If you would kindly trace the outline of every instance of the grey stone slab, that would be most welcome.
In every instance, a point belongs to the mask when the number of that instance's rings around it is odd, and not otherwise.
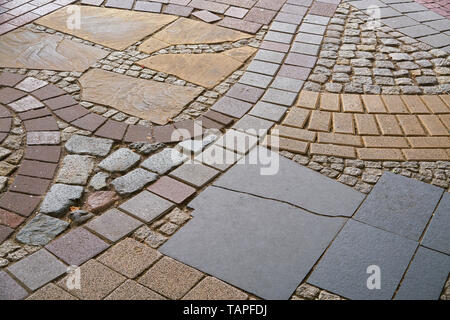
[[[440,34],[436,34],[419,38],[417,39],[420,41],[432,46],[432,47],[439,48],[444,47],[450,45],[450,36],[444,35],[446,34],[438,33]]]
[[[216,177],[220,172],[220,171],[198,163],[190,162],[191,163],[186,163],[176,169],[169,175],[195,187],[200,188],[204,186]]]
[[[292,40],[293,36],[290,34],[283,33],[274,31],[268,31],[264,39],[266,41],[270,41],[284,43],[289,44]]]
[[[96,173],[91,179],[89,185],[90,186],[96,190],[100,190],[107,187],[107,179],[109,178],[109,174],[102,172],[98,172],[100,173]]]
[[[422,240],[421,244],[432,249],[443,252],[450,255],[450,193],[445,192],[429,224]]]
[[[408,13],[406,15],[415,20],[419,22],[424,22],[428,21],[439,20],[445,18],[440,15],[429,10],[430,11],[423,11]]]
[[[194,158],[194,160],[212,167],[217,169],[221,171],[225,171],[238,161],[242,156],[239,154],[225,149],[216,145],[213,145],[205,150]]]
[[[299,93],[305,81],[285,77],[279,76],[277,76],[274,80],[271,85],[272,88]]]
[[[410,265],[395,297],[396,300],[438,300],[446,281],[450,271],[450,256],[425,248],[420,246],[417,251],[415,256]]]
[[[424,24],[432,28],[441,32],[447,31],[450,30],[450,20],[446,19],[440,19],[442,20],[429,21]]]
[[[306,23],[302,23],[300,27],[299,32],[306,33],[314,34],[318,35],[322,35],[325,33],[326,27],[324,26],[313,24]]]
[[[319,50],[320,46],[318,45],[304,43],[294,42],[291,49],[291,52],[305,54],[316,56],[318,55]]]
[[[174,207],[173,203],[162,198],[150,192],[145,190],[140,193],[131,199],[122,204],[119,208],[122,210],[147,223],[151,222],[162,215],[167,212]]]
[[[272,81],[273,77],[261,74],[250,72],[245,72],[244,74],[239,81],[239,83],[243,83],[244,84],[261,88],[266,89]]]
[[[390,7],[385,7],[383,8],[379,8],[379,14],[380,14],[379,18],[383,19],[384,18],[389,18],[402,16],[403,14],[398,11],[393,9]],[[362,11],[367,14],[369,16],[372,14],[373,10],[374,9],[366,9]]]
[[[364,195],[345,185],[328,178],[321,174],[298,164],[264,148],[260,147],[253,150],[242,160],[214,183],[214,185],[237,191],[245,192],[259,196],[287,202],[313,212],[325,215],[351,217],[364,198]],[[255,164],[250,164],[250,159],[257,159],[262,158]]]
[[[309,23],[323,25],[325,26],[329,24],[330,18],[328,17],[322,16],[310,14],[309,14],[307,15],[306,15],[303,21]]]
[[[65,146],[66,150],[71,153],[92,155],[95,156],[106,156],[111,149],[114,140],[99,138],[82,136],[78,135],[74,135],[66,142]]]
[[[308,283],[347,298],[361,300],[382,300],[391,299],[418,245],[416,242],[350,219],[340,232],[319,262],[312,274],[307,280]],[[381,283],[380,289],[369,289],[367,285],[369,278],[374,272],[367,268],[371,266],[378,266],[381,273],[380,277]]]
[[[142,189],[146,185],[151,182],[155,181],[158,177],[158,175],[141,168],[138,168],[131,171],[125,175],[114,179],[111,183],[119,194],[129,194],[137,191]]]
[[[56,181],[60,183],[80,185],[86,185],[89,177],[92,172],[94,168],[94,158],[90,156],[76,155],[66,155],[63,160]]]
[[[123,172],[129,169],[133,166],[140,160],[140,156],[136,153],[127,148],[120,148],[109,156],[100,162],[98,166],[103,169],[110,172]]]
[[[284,53],[266,50],[260,49],[255,56],[255,58],[253,59],[265,61],[273,63],[280,64],[283,60],[285,56],[285,54]]]
[[[250,112],[249,114],[261,118],[273,121],[278,122],[282,119],[287,110],[285,107],[269,103],[260,101],[253,108]]]
[[[297,29],[297,25],[295,24],[286,23],[282,22],[274,21],[271,25],[269,29],[271,31],[276,31],[293,34],[294,33],[295,33]]]
[[[254,135],[261,137],[265,136],[270,129],[274,124],[274,122],[263,119],[249,115],[246,115],[234,124],[232,128],[236,130],[245,132],[249,134]]]
[[[313,44],[320,45],[323,39],[323,36],[321,35],[317,35],[306,33],[300,33],[296,36],[295,41],[295,42],[299,42]]]
[[[271,76],[275,75],[278,70],[280,66],[280,65],[263,61],[253,60],[247,68],[247,71],[250,71],[267,75]]]
[[[354,217],[355,219],[368,224],[397,234],[414,240],[418,241],[424,230],[443,193],[443,189],[437,187],[426,183],[389,172],[385,172],[375,186]]]
[[[126,236],[135,230],[143,223],[116,209],[111,209],[104,213],[100,216],[86,224],[87,228],[112,242],[115,242]]]
[[[0,271],[0,300],[21,300],[25,298],[28,294],[26,290],[22,287],[9,275],[5,272],[1,270]]]
[[[397,29],[397,31],[402,33],[408,36],[415,38],[426,36],[438,33],[439,32],[425,25],[414,25],[416,26],[411,26]]]
[[[49,215],[54,216],[58,216],[64,214],[76,201],[80,199],[83,193],[83,187],[79,186],[74,186],[63,184],[54,184],[46,195],[40,207],[40,212]]]
[[[269,88],[265,93],[262,99],[262,101],[284,105],[288,107],[292,106],[295,101],[297,97],[297,93],[271,88]]]
[[[252,107],[251,103],[246,102],[236,99],[228,97],[223,97],[210,109],[236,118],[240,118]]]
[[[69,223],[59,219],[54,218],[44,214],[40,213],[37,215],[22,228],[16,236],[17,241],[26,244],[36,246],[41,245],[45,245],[69,227]]]
[[[392,28],[396,29],[399,28],[411,26],[418,25],[418,22],[406,16],[403,16],[399,17],[395,17],[391,18],[381,19],[381,22]]]
[[[51,281],[65,273],[67,270],[67,266],[61,262],[46,250],[45,249],[41,249],[8,267],[7,270],[32,291],[36,290]]]
[[[361,0],[359,1],[353,1],[352,0],[351,5],[359,9],[366,9],[371,6],[375,6],[381,8],[381,7],[385,7],[388,6],[384,3],[380,1],[376,0]]]
[[[425,7],[415,2],[411,2],[407,3],[401,3],[391,4],[390,6],[396,10],[403,13],[413,12],[420,11],[427,11],[429,10]]]
[[[141,164],[141,166],[151,171],[155,172],[159,174],[163,174],[175,167],[181,164],[186,160],[187,160],[187,156],[181,153],[177,150],[172,148],[166,148],[160,152],[151,156]]]
[[[289,205],[275,201],[213,187],[210,187],[198,197],[201,201],[194,200],[195,215],[193,219],[160,248],[161,252],[235,286],[265,299],[288,299],[306,275],[345,222],[345,218],[331,218],[314,215]]]

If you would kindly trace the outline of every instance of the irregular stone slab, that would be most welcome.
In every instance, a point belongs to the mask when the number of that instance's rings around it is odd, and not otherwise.
[[[197,97],[202,92],[202,88],[196,88],[180,86],[148,80],[139,79],[102,70],[93,69],[82,76],[79,80],[82,87],[82,99],[96,103],[107,105],[131,115],[151,121],[157,124],[164,125],[172,118],[179,114],[183,109],[187,105]]]
[[[141,166],[151,171],[156,172],[161,175],[165,173],[175,167],[179,165],[187,159],[187,156],[179,152],[175,149],[171,148],[167,148],[156,154],[151,156],[141,164]]]
[[[69,184],[82,185],[86,185],[89,177],[94,167],[94,158],[90,156],[72,155],[67,155],[62,162],[62,166],[58,174],[57,182],[62,183]]]
[[[0,290],[0,300],[20,300],[25,298],[28,294],[26,290],[21,286],[10,276],[5,272],[4,271],[0,271],[0,288],[2,288],[2,290]]]
[[[96,213],[100,212],[106,209],[112,205],[115,201],[119,200],[119,198],[116,193],[117,192],[111,191],[98,191],[100,192],[95,192],[90,194],[87,199],[86,204],[86,209],[91,212]]]
[[[36,21],[37,23],[65,33],[71,34],[83,39],[87,40],[121,51],[145,37],[152,34],[166,25],[176,20],[175,16],[139,12],[86,6],[68,6],[52,13]],[[80,28],[68,28],[72,18],[73,12],[79,12],[81,21]]]
[[[100,162],[98,166],[103,169],[110,172],[123,172],[135,165],[140,159],[140,156],[127,148],[120,148],[105,159]]]
[[[26,244],[36,246],[40,245],[41,246],[45,245],[69,227],[69,223],[40,213],[35,217],[23,228],[19,232],[16,237],[17,241]]]
[[[450,193],[445,192],[440,202],[438,207],[435,212],[429,225],[422,240],[421,244],[425,246],[445,253],[450,255]]]
[[[444,190],[426,183],[389,172],[385,172],[375,186],[354,217],[357,220],[411,239],[418,241],[424,230],[428,222],[442,195]]]
[[[139,168],[134,170],[121,177],[114,179],[111,183],[119,194],[129,194],[139,190],[143,188],[147,184],[157,179],[158,175],[143,169]]]
[[[425,248],[420,246],[411,264],[408,269],[400,287],[395,297],[396,300],[438,300],[443,289],[449,273],[450,267],[450,256]]]
[[[83,72],[98,60],[107,56],[108,52],[99,48],[87,45],[63,38],[63,37],[42,32],[31,31],[24,29],[18,29],[0,37],[0,66],[4,67],[34,69],[46,69],[62,71],[70,71]]]
[[[152,53],[161,49],[172,45],[191,44],[208,44],[228,42],[234,42],[242,39],[251,38],[252,36],[248,34],[199,21],[183,18],[179,18],[178,20],[166,27],[161,31],[157,33],[152,37],[145,41],[139,46],[139,50],[148,53]]]
[[[66,150],[71,153],[92,155],[93,156],[106,156],[109,152],[113,144],[113,140],[100,138],[90,137],[78,135],[74,135],[66,142],[65,146]]]
[[[265,299],[288,299],[338,232],[345,222],[344,218],[318,216],[278,201],[264,199],[215,187],[210,187],[197,198],[203,198],[202,203],[194,206],[196,214],[192,220],[172,237],[160,248],[161,252],[235,286]]]
[[[262,147],[253,149],[246,157],[242,159],[232,168],[215,182],[214,185],[224,187],[228,189],[244,192],[268,198],[284,201],[319,214],[334,216],[352,216],[364,198],[364,195],[346,186],[298,164]]]
[[[122,204],[119,208],[125,211],[139,219],[147,223],[151,222],[174,207],[174,204],[148,191],[145,190],[140,193],[131,199]]]
[[[175,75],[185,80],[210,89],[213,88],[224,80],[242,65],[257,49],[249,47],[243,47],[229,50],[225,53],[182,54],[168,54],[156,55],[139,61],[138,63],[151,69],[160,71],[166,73]],[[216,61],[221,61],[220,65]]]
[[[308,283],[347,298],[360,300],[391,299],[418,245],[416,242],[350,219],[328,249],[307,281]],[[373,272],[367,273],[368,266],[379,266],[381,273],[381,289],[369,289],[367,285],[368,279]]]
[[[109,176],[109,175],[103,172],[100,172],[96,174],[91,178],[89,185],[90,186],[96,190],[100,190],[107,187],[107,180]]]
[[[79,186],[74,186],[62,184],[54,184],[49,191],[45,197],[42,203],[40,208],[40,212],[46,214],[53,216],[58,216],[63,214],[69,207],[75,203],[75,201],[80,199],[83,193],[83,187]]]
[[[72,222],[76,224],[74,225],[80,225],[84,223],[94,217],[94,215],[84,210],[75,210],[77,211],[70,212],[69,217]]]

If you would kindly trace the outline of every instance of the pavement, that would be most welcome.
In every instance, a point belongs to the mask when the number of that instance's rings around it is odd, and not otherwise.
[[[155,300],[246,300],[262,299],[299,300],[450,299],[450,97],[450,9],[448,1],[413,0],[162,0],[158,1],[130,0],[0,0],[0,300],[106,299]]]

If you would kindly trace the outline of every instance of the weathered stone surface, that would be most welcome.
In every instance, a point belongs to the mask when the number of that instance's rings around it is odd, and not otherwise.
[[[140,159],[140,156],[129,149],[125,148],[120,148],[105,159],[100,162],[98,166],[103,169],[110,172],[123,172],[135,165]]]
[[[53,216],[58,216],[64,213],[76,200],[80,199],[83,193],[83,187],[79,186],[73,186],[62,184],[54,184],[49,191],[45,197],[42,203],[40,208],[40,212],[46,214]]]
[[[244,63],[257,49],[249,47],[242,47],[229,50],[223,53],[183,54],[166,54],[153,56],[140,61],[139,63],[151,69],[157,70],[166,73],[175,75],[183,79],[210,89],[214,87],[224,80]],[[220,65],[216,61],[221,61]]]
[[[94,69],[82,76],[79,81],[82,88],[82,99],[93,102],[111,106],[124,112],[153,122],[162,125],[166,124],[169,120],[179,114],[183,108],[198,96],[202,92],[202,88],[196,88],[179,86],[147,80],[139,79],[102,70]]]
[[[141,166],[147,169],[159,174],[163,174],[165,173],[174,167],[179,165],[188,158],[186,155],[182,154],[175,149],[170,148],[166,148],[160,152],[150,157],[141,164]]]
[[[23,228],[19,232],[16,237],[19,242],[30,245],[45,245],[48,243],[58,235],[68,228],[69,224],[66,222],[40,213],[34,218]]]
[[[18,29],[0,37],[0,66],[5,67],[35,69],[45,69],[82,72],[88,69],[94,62],[105,57],[109,53],[99,48],[72,41],[56,35],[52,35],[42,32],[36,32],[22,29]]]
[[[153,33],[161,28],[177,19],[175,16],[136,12],[132,11],[92,7],[86,6],[68,6],[44,17],[38,20],[37,23],[99,44],[118,50],[123,50],[143,38]],[[81,20],[80,28],[69,28],[73,12],[79,12]]]
[[[121,177],[114,179],[111,183],[119,194],[127,194],[132,193],[141,189],[147,184],[157,179],[158,175],[150,172],[140,168],[134,170]]]
[[[111,206],[114,202],[118,200],[119,198],[116,193],[117,192],[111,191],[98,191],[100,192],[95,192],[90,194],[87,199],[86,204],[86,209],[91,212],[96,213],[100,212],[106,209]]]
[[[74,135],[66,142],[65,146],[66,150],[71,153],[82,154],[86,154],[96,156],[106,156],[109,152],[113,143],[113,140],[93,137],[89,137],[78,135]]]
[[[84,210],[75,210],[69,214],[69,218],[77,225],[80,225],[89,220],[94,216],[93,214],[88,212]]]
[[[63,159],[61,168],[58,174],[57,181],[58,182],[67,184],[86,185],[89,177],[94,167],[94,161],[93,157],[89,156],[73,155],[68,155]]]
[[[91,178],[89,185],[90,186],[96,190],[100,190],[107,187],[107,180],[109,176],[108,174],[103,172],[100,172],[96,174]]]

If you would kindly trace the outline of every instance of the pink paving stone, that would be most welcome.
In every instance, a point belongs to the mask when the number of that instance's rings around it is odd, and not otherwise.
[[[0,207],[7,210],[20,214],[21,216],[28,217],[34,210],[40,202],[41,198],[39,197],[12,192],[8,191],[7,193],[3,195],[0,199]]]
[[[1,209],[0,210],[0,225],[4,225],[11,228],[15,228],[19,226],[24,220],[24,218],[14,213]]]
[[[55,110],[77,104],[77,101],[72,97],[69,95],[64,95],[54,98],[53,98],[43,101],[50,109]]]
[[[310,68],[300,67],[295,66],[283,65],[280,70],[278,74],[278,76],[282,76],[295,79],[302,80],[306,80],[310,74],[311,70]]]
[[[84,130],[87,130],[92,132],[94,131],[107,121],[107,118],[104,117],[100,115],[98,115],[94,113],[90,113],[78,119],[71,123],[73,125]]]
[[[336,11],[337,5],[328,3],[320,2],[314,2],[309,12],[309,14],[311,14],[323,16],[332,17]]]
[[[226,16],[228,16],[241,19],[242,18],[247,14],[249,10],[247,9],[236,7],[230,7],[225,13]]]
[[[175,15],[186,17],[187,17],[191,14],[194,9],[191,7],[182,6],[174,4],[168,4],[164,9],[163,13]]]
[[[79,105],[75,105],[73,106],[72,106],[54,111],[55,114],[60,118],[67,122],[71,122],[89,113],[89,111],[85,108]]]
[[[222,19],[218,16],[206,10],[201,10],[203,11],[198,11],[192,14],[194,16],[208,23],[215,22],[220,20]]]
[[[28,294],[26,290],[20,285],[10,276],[5,272],[0,270],[0,288],[2,289],[0,293],[0,300],[20,300],[25,298]],[[0,244],[2,241],[2,232],[0,228]]]
[[[248,13],[244,19],[244,20],[257,23],[270,24],[277,12],[275,11],[259,8],[253,7]]]
[[[7,13],[3,13],[1,14],[0,15],[0,24],[8,21],[16,17]]]
[[[0,85],[7,86],[14,86],[23,80],[26,77],[23,75],[6,72],[3,72],[0,76]]]
[[[31,93],[31,94],[37,98],[41,100],[44,100],[59,96],[60,96],[66,93],[65,91],[54,85],[50,84]]]
[[[238,30],[249,33],[257,33],[262,26],[262,24],[238,19],[230,17],[225,17],[225,18],[221,20],[218,24],[220,26]]]
[[[7,118],[11,117],[11,113],[10,112],[7,108],[0,104],[0,118]]]
[[[118,200],[120,199],[116,192],[112,191],[100,191],[96,192],[90,193],[86,201],[86,210],[93,213],[98,213],[107,209],[112,205]]]
[[[256,5],[256,7],[273,10],[278,12],[286,1],[284,0],[259,0]]]
[[[196,189],[174,179],[167,176],[163,176],[157,181],[146,189],[160,196],[177,204],[180,204],[193,195],[196,191]]]
[[[15,29],[16,28],[18,27],[12,24],[6,23],[4,23],[0,25],[0,35],[4,34],[10,31]]]
[[[316,57],[307,55],[294,53],[290,53],[286,59],[285,62],[287,64],[305,67],[313,68],[315,64],[317,59]]]
[[[195,7],[193,8],[204,10],[208,10],[213,12],[222,14],[227,10],[229,6],[224,4],[219,3],[206,0],[192,0],[189,4],[190,7]]]
[[[21,6],[17,7],[14,9],[9,11],[8,13],[12,15],[17,16],[21,15],[34,9],[36,9],[36,6],[32,5],[31,5],[27,3]]]
[[[60,157],[61,153],[61,147],[57,146],[28,146],[25,151],[24,159],[43,161],[55,163],[59,162]]]
[[[130,125],[128,128],[126,133],[123,139],[125,143],[126,142],[148,142],[146,143],[152,142],[151,128],[146,127],[138,125]]]
[[[264,91],[265,90],[254,87],[237,83],[238,84],[234,84],[232,88],[228,91],[226,95],[230,97],[246,101],[253,103],[257,102],[264,92]]]
[[[123,138],[127,128],[127,124],[112,120],[109,120],[99,128],[95,133],[95,135],[106,138],[117,140],[122,140],[122,137]]]
[[[276,42],[267,41],[263,41],[260,47],[260,49],[264,49],[273,51],[282,52],[288,52],[290,48],[291,47],[287,44],[280,43]]]

